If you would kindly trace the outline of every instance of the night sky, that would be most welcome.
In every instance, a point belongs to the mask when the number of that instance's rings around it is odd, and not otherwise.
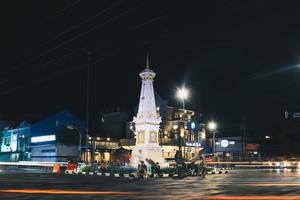
[[[3,1],[1,6],[0,85],[0,99],[1,111],[14,121],[44,115],[67,109],[84,119],[86,94],[87,51],[91,51],[91,112],[94,117],[101,113],[116,110],[118,106],[121,111],[130,111],[138,102],[141,82],[138,74],[145,66],[145,56],[148,51],[150,55],[150,66],[157,74],[154,84],[156,90],[162,98],[168,100],[171,106],[181,106],[175,98],[175,88],[184,84],[191,90],[191,96],[186,107],[203,113],[203,120],[215,119],[224,132],[238,132],[241,118],[247,118],[248,135],[280,134],[285,108],[296,107],[300,101],[299,91],[300,87],[300,71],[297,66],[300,58],[300,4],[295,1],[228,1],[145,1],[141,0],[123,1],[108,0],[104,1],[63,1]]]

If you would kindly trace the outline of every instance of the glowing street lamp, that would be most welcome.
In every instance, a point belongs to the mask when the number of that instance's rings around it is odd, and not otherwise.
[[[208,128],[211,132],[212,131],[216,130],[217,126],[215,122],[214,121],[210,121],[208,124]]]
[[[189,94],[189,90],[183,87],[182,88],[178,88],[177,91],[177,98],[182,101],[183,109],[185,109],[185,104],[184,102],[187,98],[188,100]]]
[[[217,125],[214,121],[210,121],[208,124],[208,129],[212,132],[213,136],[213,140],[212,142],[213,144],[212,143],[213,151],[213,156],[215,156],[215,131],[217,127]]]
[[[177,130],[178,126],[178,124],[177,126],[176,124],[171,127],[175,130]]]

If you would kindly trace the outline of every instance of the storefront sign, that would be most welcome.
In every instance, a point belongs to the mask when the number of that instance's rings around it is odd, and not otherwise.
[[[186,142],[185,145],[188,146],[197,147],[201,147],[201,143],[197,142]]]
[[[44,135],[46,136],[41,136],[31,137],[31,143],[47,142],[51,141],[55,141],[56,139],[55,135]]]

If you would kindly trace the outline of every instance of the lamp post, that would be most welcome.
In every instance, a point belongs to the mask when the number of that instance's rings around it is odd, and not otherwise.
[[[189,90],[183,87],[182,88],[178,88],[177,91],[177,98],[182,101],[182,107],[185,112],[185,101],[189,96]]]
[[[176,94],[177,94],[177,98],[182,102],[182,108],[185,114],[186,111],[185,110],[185,100],[188,99],[189,95],[189,90],[184,87],[180,87],[182,88],[178,88]],[[178,135],[180,135],[179,140],[180,138],[180,150],[181,152],[182,142],[182,138],[184,138],[184,131],[180,130],[180,134]],[[184,115],[182,115],[182,118],[183,126],[185,125],[184,122]]]
[[[72,130],[76,130],[79,135],[79,148],[78,146],[79,154],[79,161],[81,161],[81,150],[82,144],[81,146],[82,138],[82,133],[80,129],[72,125],[67,124],[60,121],[56,121],[56,125],[58,128],[59,123],[63,125],[68,129]]]
[[[213,144],[212,143],[213,151],[213,157],[215,157],[215,131],[217,127],[217,125],[214,121],[210,121],[208,124],[208,129],[212,132],[213,136],[212,142]]]
[[[181,148],[183,145],[183,156],[185,159],[185,147],[183,143],[184,135],[185,135],[184,132],[185,131],[184,128],[180,128],[180,140]]]
[[[179,149],[181,152],[181,140],[180,133],[179,135],[177,131],[178,127],[178,126],[179,125],[175,124],[171,127],[174,129],[175,133],[176,136],[178,134],[178,144]]]

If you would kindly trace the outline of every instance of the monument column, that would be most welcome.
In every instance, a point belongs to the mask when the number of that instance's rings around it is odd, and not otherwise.
[[[147,55],[146,68],[138,75],[140,75],[142,82],[138,111],[137,116],[132,119],[135,124],[136,133],[136,143],[132,151],[132,157],[131,164],[133,167],[137,167],[140,161],[146,161],[146,159],[150,159],[155,162],[159,162],[161,166],[165,166],[164,161],[162,154],[162,149],[160,145],[158,140],[159,134],[159,127],[161,122],[161,118],[157,113],[154,93],[153,82],[155,76],[155,72],[150,69],[149,64],[148,56]]]

